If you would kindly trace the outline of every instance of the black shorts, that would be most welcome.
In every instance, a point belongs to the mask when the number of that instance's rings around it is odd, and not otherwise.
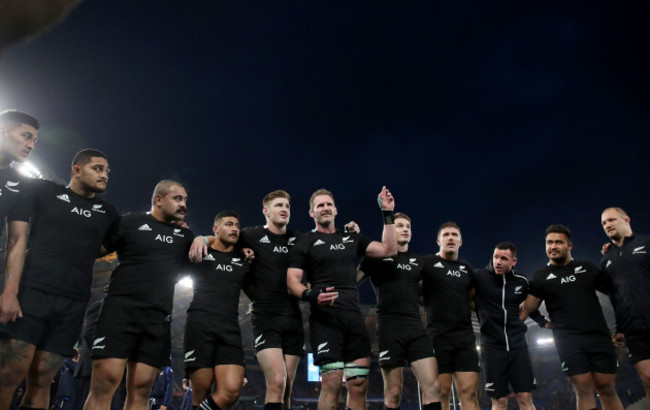
[[[126,359],[130,362],[140,362],[154,367],[161,368],[169,365],[171,349],[170,322],[166,321],[146,323],[128,322],[112,322],[100,317],[97,323],[92,348],[92,359],[117,358]]]
[[[484,387],[487,395],[493,398],[499,398],[508,396],[509,392],[509,384],[512,388],[514,393],[531,392],[535,389],[535,380],[527,346],[509,351],[504,348],[500,348],[481,346],[481,352],[483,367],[483,371]]]
[[[371,356],[370,338],[367,333],[365,323],[361,312],[349,312],[331,311],[327,312],[317,311],[310,314],[310,335],[311,345],[314,356],[314,364],[318,366],[337,361],[350,362],[357,359]]]
[[[269,348],[277,348],[282,349],[283,353],[288,355],[303,356],[305,352],[304,345],[304,336],[301,316],[274,316],[258,315],[254,314],[252,318],[253,330],[253,341],[256,352]]]
[[[629,356],[631,363],[635,364],[643,360],[650,359],[650,328],[637,331],[629,331],[625,333],[625,342],[629,351]]]
[[[612,343],[611,338],[607,335],[597,333],[585,335],[578,335],[560,336],[554,332],[555,341],[563,372],[568,376],[576,375],[593,372],[609,374],[614,374],[617,372],[618,364],[614,347]]]
[[[189,314],[186,322],[184,344],[184,362],[186,370],[200,368],[212,368],[219,365],[239,365],[244,366],[244,356],[240,328],[237,321],[228,323],[219,318],[212,315],[195,315]]]
[[[403,321],[400,322],[393,319],[387,319],[378,317],[377,334],[379,351],[378,356],[378,363],[380,367],[396,367],[403,366],[405,362],[409,364],[418,360],[431,357],[435,357],[431,342],[425,331],[424,327],[421,323],[407,324]]]
[[[75,344],[79,338],[87,304],[86,300],[75,299],[34,289],[21,289],[18,296],[23,316],[15,321],[4,325],[0,325],[0,333],[5,333],[11,338],[24,341],[35,346],[39,350],[67,357],[73,356]]]
[[[452,335],[438,336],[433,338],[433,346],[438,365],[439,374],[459,372],[477,372],[481,369],[474,335],[469,333],[461,337],[456,337]]]

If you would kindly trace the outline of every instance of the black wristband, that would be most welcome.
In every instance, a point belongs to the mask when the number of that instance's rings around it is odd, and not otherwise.
[[[312,303],[317,303],[318,301],[318,294],[322,292],[317,291],[313,291],[313,289],[305,289],[302,294],[300,300]]]
[[[386,225],[390,224],[394,224],[394,212],[392,211],[382,210],[384,220],[384,224]]]

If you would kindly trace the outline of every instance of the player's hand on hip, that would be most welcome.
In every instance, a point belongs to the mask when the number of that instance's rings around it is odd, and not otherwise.
[[[0,323],[3,324],[16,321],[18,318],[22,318],[23,316],[19,303],[17,299],[16,295],[8,295],[2,294],[0,297]]]
[[[319,306],[333,306],[334,302],[338,297],[339,293],[334,291],[334,287],[328,287],[318,295],[317,302]]]

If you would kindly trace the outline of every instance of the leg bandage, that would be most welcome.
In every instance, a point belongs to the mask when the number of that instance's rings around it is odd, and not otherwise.
[[[352,363],[345,363],[345,374],[346,380],[351,380],[361,378],[367,379],[369,374],[369,366],[365,366]]]
[[[321,375],[332,371],[339,371],[344,370],[345,364],[344,366],[344,362],[340,361],[338,362],[333,362],[325,364],[321,366],[320,367],[320,373]]]

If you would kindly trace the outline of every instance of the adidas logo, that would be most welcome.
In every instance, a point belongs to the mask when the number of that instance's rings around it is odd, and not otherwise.
[[[546,279],[549,280],[554,279],[557,277],[552,273],[550,273],[547,277]]]
[[[204,256],[202,260],[205,261],[215,261],[215,259],[213,255],[211,254],[207,254],[209,255]]]
[[[147,225],[149,224],[144,224],[137,229],[140,231],[152,231],[152,229]]]
[[[314,242],[313,246],[316,246],[325,244],[325,242],[319,239],[315,242]]]
[[[60,194],[62,195],[58,195],[57,198],[63,201],[70,203],[70,200],[68,195],[66,194]]]
[[[434,267],[439,268],[444,268],[444,266],[441,262],[437,262],[437,263],[433,265]]]
[[[267,235],[266,235],[260,239],[259,242],[262,243],[270,243],[270,241]]]

